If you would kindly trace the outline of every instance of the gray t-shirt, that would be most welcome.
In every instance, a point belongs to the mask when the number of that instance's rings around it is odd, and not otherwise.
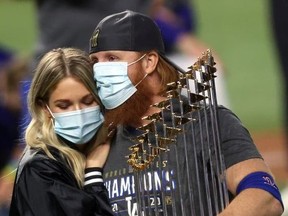
[[[219,160],[215,155],[217,150],[210,146],[214,137],[205,131],[215,130],[212,122],[206,117],[210,115],[210,109],[203,112],[193,114],[192,119],[201,119],[201,126],[197,120],[192,124],[188,123],[183,125],[182,132],[178,135],[176,144],[169,145],[170,150],[162,153],[155,159],[154,164],[149,167],[144,181],[148,182],[143,191],[149,191],[141,193],[143,205],[149,206],[148,210],[151,216],[155,210],[159,213],[154,215],[166,215],[162,212],[168,212],[168,215],[210,215],[209,211],[217,212],[214,205],[215,196],[220,196],[216,194],[209,194],[212,203],[207,202],[207,186],[203,183],[207,180],[211,191],[213,187],[219,188],[213,182],[213,178],[217,175],[214,170],[215,160]],[[133,175],[133,169],[128,165],[127,161],[131,152],[131,146],[136,145],[128,138],[137,136],[137,129],[119,127],[117,133],[115,140],[113,141],[110,154],[104,169],[104,173],[105,183],[108,190],[112,208],[116,215],[127,215],[131,216],[140,215],[137,213],[136,192],[139,188],[139,176]],[[242,124],[236,115],[224,107],[218,106],[218,113],[220,133],[221,152],[224,158],[224,163],[227,168],[242,161],[253,158],[261,158],[260,152],[258,152],[248,131]],[[194,206],[189,205],[189,199],[193,199]],[[177,186],[174,185],[173,181],[178,181]],[[187,169],[191,173],[187,176]],[[188,184],[192,184],[189,190]],[[166,197],[172,197],[171,201]],[[152,197],[148,192],[154,194]],[[161,191],[166,191],[164,195]]]

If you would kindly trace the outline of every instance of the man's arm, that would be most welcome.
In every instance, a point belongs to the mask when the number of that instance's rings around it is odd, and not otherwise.
[[[281,203],[270,193],[262,189],[254,188],[249,188],[240,192],[234,199],[219,216],[235,216],[233,215],[242,216],[278,216],[283,213],[283,209]],[[265,172],[271,175],[271,172],[268,167],[262,159],[250,159],[236,164],[228,168],[226,173],[227,185],[230,192],[234,195],[236,195],[236,190],[239,184],[244,177],[251,173],[260,171]]]

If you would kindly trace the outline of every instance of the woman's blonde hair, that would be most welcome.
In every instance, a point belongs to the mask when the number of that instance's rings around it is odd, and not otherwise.
[[[55,159],[50,152],[48,147],[51,146],[59,150],[60,154],[66,159],[76,178],[79,186],[83,186],[83,180],[85,164],[85,158],[82,153],[70,147],[56,137],[54,130],[53,122],[49,119],[45,113],[45,107],[53,90],[55,89],[57,84],[65,77],[72,77],[82,82],[90,92],[91,92],[98,104],[101,104],[96,92],[96,85],[94,81],[92,63],[87,53],[75,48],[59,48],[46,53],[40,61],[36,69],[28,95],[28,107],[31,117],[31,121],[28,126],[25,133],[25,139],[27,146],[38,149],[42,149],[49,157]]]

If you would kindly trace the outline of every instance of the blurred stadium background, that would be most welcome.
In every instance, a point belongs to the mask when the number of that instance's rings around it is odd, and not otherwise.
[[[258,0],[252,1],[248,0],[238,1],[223,0],[219,1],[203,0],[194,0],[198,21],[198,36],[210,45],[211,51],[216,50],[223,62],[225,67],[225,73],[231,106],[235,113],[239,116],[243,123],[251,132],[256,144],[271,167],[280,185],[284,185],[288,178],[286,170],[286,160],[282,122],[283,111],[282,104],[282,98],[285,97],[282,93],[282,80],[271,32],[270,17],[267,0]],[[36,15],[34,9],[33,0],[0,0],[0,44],[10,47],[21,55],[27,56],[31,55],[37,32],[36,23]]]
[[[252,130],[258,131],[267,130],[278,130],[281,126],[281,115],[282,111],[281,100],[281,82],[279,69],[274,51],[274,46],[270,29],[270,23],[268,10],[266,1],[257,0],[252,2],[247,0],[239,2],[232,2],[228,0],[215,1],[203,0],[195,0],[195,4],[199,27],[198,36],[210,45],[212,50],[215,49],[220,56],[225,66],[229,94],[233,108],[243,121],[244,124]],[[36,15],[34,9],[33,0],[0,0],[0,24],[1,30],[0,39],[0,43],[8,46],[24,55],[29,55],[32,51],[37,31],[35,19]]]

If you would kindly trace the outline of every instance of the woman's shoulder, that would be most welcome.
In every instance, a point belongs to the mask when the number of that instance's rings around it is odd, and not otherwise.
[[[55,158],[48,157],[48,155],[42,150],[29,148],[25,150],[25,151],[19,162],[17,173],[17,182],[23,172],[32,173],[37,174],[35,175],[40,175],[44,173],[63,173],[65,169],[66,171],[66,167],[63,162],[58,160],[61,159],[61,158],[56,150],[50,151],[52,155]]]
[[[20,160],[19,165],[20,166],[30,165],[38,162],[43,163],[49,161],[53,161],[53,159],[47,155],[44,151],[45,150],[32,148],[26,148]],[[57,154],[55,154],[55,151],[50,151],[52,156],[55,157],[55,155],[58,159]]]

